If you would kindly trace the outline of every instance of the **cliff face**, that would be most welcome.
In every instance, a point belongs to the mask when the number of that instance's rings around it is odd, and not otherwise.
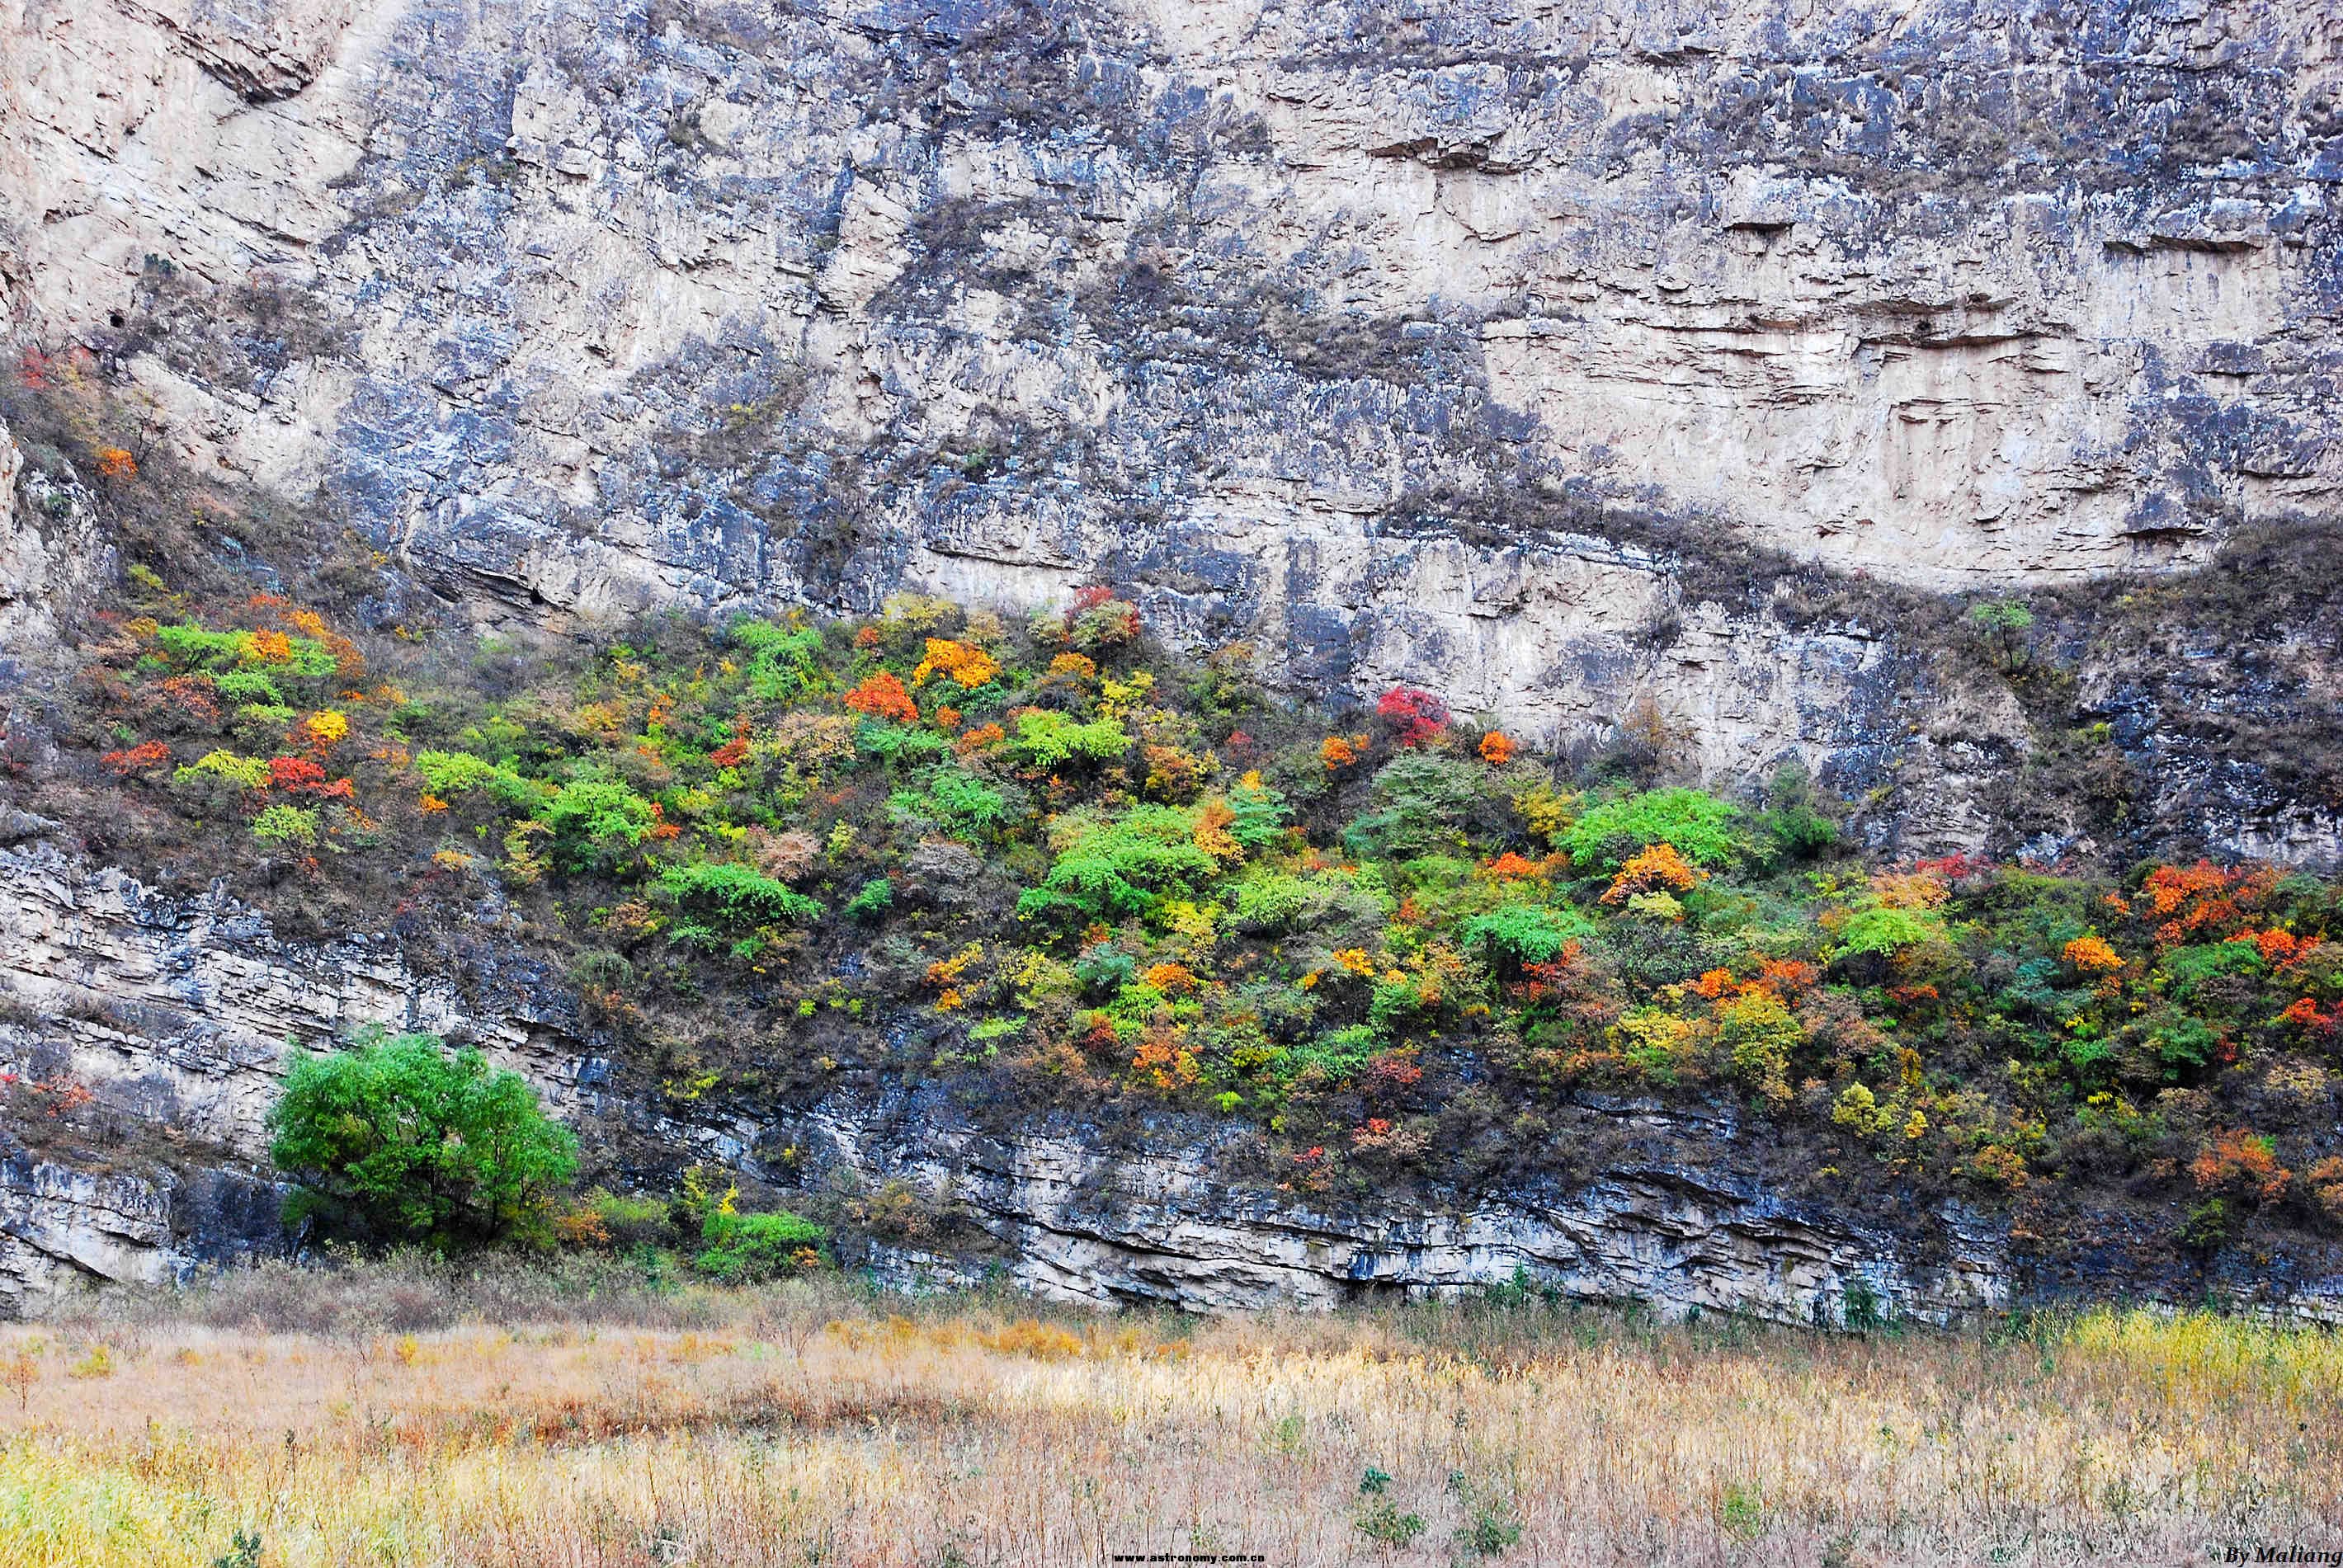
[[[1851,4],[978,0],[918,6],[534,0],[0,0],[0,330],[21,387],[100,384],[141,461],[317,508],[482,627],[588,629],[652,608],[868,608],[903,588],[1022,608],[1111,578],[1177,644],[1249,642],[1260,670],[1291,693],[1362,697],[1406,680],[1568,749],[1639,739],[1681,774],[1732,782],[1802,761],[1893,850],[2163,851],[2343,859],[2343,558],[2333,551],[2343,129],[2343,15],[2316,0]],[[860,1099],[677,1118],[625,1094],[566,990],[505,932],[408,933],[292,944],[228,899],[169,900],[47,848],[20,821],[0,875],[0,1060],[20,1076],[89,1083],[119,1112],[130,1151],[0,1142],[0,1309],[30,1310],[82,1275],[161,1278],[216,1247],[272,1246],[259,1121],[288,1052],[371,1020],[477,1037],[575,1116],[771,1180],[910,1184],[960,1217],[960,1255],[899,1238],[872,1259],[905,1273],[1001,1267],[1039,1288],[1210,1306],[1503,1280],[1518,1264],[1569,1291],[1800,1317],[1840,1312],[1849,1282],[1939,1318],[2026,1292],[2007,1240],[1956,1214],[1895,1232],[1769,1200],[1729,1166],[1622,1165],[1575,1191],[1413,1198],[1371,1215],[1217,1189],[1210,1130],[1180,1126],[1149,1156],[1107,1156],[1080,1127],[980,1125],[946,1104]],[[94,484],[21,427],[0,434],[0,740],[36,746],[40,656],[118,580]],[[2031,681],[1957,644],[1962,594],[2029,598],[2042,618]],[[810,1168],[769,1167],[759,1151],[803,1137]]]
[[[1365,692],[1406,678],[1544,737],[1594,745],[1636,713],[1707,777],[1805,760],[1858,793],[1894,781],[1891,752],[1918,751],[1920,848],[1977,842],[2028,725],[2007,701],[1952,702],[1898,591],[2005,590],[2203,562],[2237,528],[2331,514],[2343,453],[2333,441],[2340,20],[2319,4],[1532,5],[860,4],[831,13],[759,4],[266,0],[139,7],[11,2],[0,10],[9,110],[0,140],[0,312],[22,342],[87,345],[154,406],[155,428],[200,468],[331,500],[374,539],[486,620],[571,626],[649,607],[870,603],[902,585],[1030,605],[1099,574],[1133,584],[1169,636],[1251,641],[1264,669],[1302,689]],[[2214,808],[2224,843],[2332,846],[2260,787]],[[1916,706],[1955,715],[1958,739],[1917,733]]]
[[[1947,1204],[1939,1213],[1856,1212],[1775,1196],[1749,1177],[1741,1128],[1608,1103],[1599,1112],[1687,1155],[1616,1161],[1577,1184],[1545,1180],[1503,1190],[1385,1192],[1363,1204],[1232,1177],[1231,1126],[1172,1114],[1135,1130],[969,1106],[949,1091],[889,1092],[846,1087],[804,1105],[675,1104],[638,1091],[581,1018],[570,990],[489,928],[422,974],[382,936],[321,945],[280,940],[264,917],[222,896],[176,900],[68,858],[21,820],[0,861],[0,1068],[11,1081],[74,1083],[95,1097],[99,1131],[83,1141],[0,1126],[0,1315],[38,1315],[87,1285],[182,1279],[201,1265],[286,1249],[262,1121],[288,1063],[365,1024],[427,1029],[481,1045],[497,1063],[520,1070],[608,1162],[710,1161],[774,1188],[845,1201],[852,1260],[906,1287],[955,1286],[999,1274],[1042,1295],[1101,1303],[1151,1302],[1205,1312],[1436,1293],[1522,1282],[1579,1300],[1641,1302],[1665,1314],[1719,1310],[1790,1322],[1842,1323],[1852,1307],[1940,1323],[2066,1289],[2180,1298],[2212,1284],[2280,1314],[2343,1321],[2343,1284],[2288,1266],[2184,1279],[2157,1238],[2131,1259],[2109,1249],[2076,1269],[2045,1270],[2003,1219]]]

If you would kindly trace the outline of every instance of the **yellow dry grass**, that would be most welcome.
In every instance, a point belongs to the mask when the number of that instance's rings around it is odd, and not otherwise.
[[[890,1310],[822,1286],[739,1299],[728,1322],[706,1332],[571,1326],[337,1338],[237,1332],[168,1322],[0,1332],[0,1564],[208,1568],[239,1528],[260,1533],[264,1564],[1033,1564],[1103,1563],[1119,1554],[1257,1554],[1271,1565],[1499,1561],[1511,1563],[2181,1563],[2243,1544],[2343,1545],[2343,1340],[2212,1317],[2096,1312],[2017,1334],[1829,1339],[1784,1331],[1656,1328],[1602,1312],[1479,1305],[1186,1325],[1174,1319],[1031,1321],[987,1305]],[[1422,1527],[1403,1546],[1378,1542],[1359,1522],[1386,1501],[1384,1535]],[[1371,1466],[1392,1478],[1380,1494],[1360,1490]]]

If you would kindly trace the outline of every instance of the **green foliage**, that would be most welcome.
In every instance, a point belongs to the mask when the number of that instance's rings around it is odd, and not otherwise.
[[[749,690],[757,699],[767,701],[789,700],[808,694],[818,685],[822,638],[820,629],[812,627],[788,628],[769,621],[743,618],[731,623],[725,633],[729,642],[749,654],[743,671]]]
[[[881,919],[892,907],[894,900],[892,883],[888,878],[869,879],[843,906],[843,913],[857,920],[871,921]]]
[[[544,807],[539,819],[550,832],[553,859],[562,869],[579,873],[606,863],[613,854],[643,842],[659,819],[652,804],[622,782],[604,778],[585,777],[561,786]]]
[[[820,903],[749,866],[729,862],[695,862],[661,869],[658,884],[662,893],[683,908],[719,918],[735,926],[809,921],[821,913]]]
[[[1406,858],[1455,846],[1470,816],[1481,803],[1487,768],[1428,750],[1409,750],[1392,759],[1374,777],[1372,791],[1377,809],[1343,829],[1343,844],[1361,858]]]
[[[1131,740],[1119,721],[1107,718],[1081,723],[1052,710],[1032,709],[1020,714],[1003,749],[1024,768],[1038,770],[1055,769],[1075,759],[1110,760],[1124,755]]]
[[[1487,1483],[1474,1484],[1459,1473],[1452,1473],[1448,1490],[1458,1498],[1465,1517],[1453,1533],[1460,1548],[1483,1558],[1497,1557],[1517,1543],[1523,1531],[1510,1491]]]
[[[1739,830],[1742,814],[1737,807],[1696,789],[1677,788],[1650,791],[1603,803],[1590,809],[1562,833],[1559,842],[1577,866],[1614,870],[1628,857],[1644,847],[1663,843],[1673,845],[1686,860],[1712,869],[1730,865],[1746,848]]]
[[[484,789],[502,805],[513,809],[528,809],[554,797],[555,792],[548,787],[521,777],[510,768],[467,752],[425,749],[414,754],[413,765],[435,794],[445,797],[458,796],[476,789]]]
[[[2013,670],[2025,660],[2026,637],[2036,621],[2030,609],[2016,601],[1992,601],[1975,605],[1968,613],[1969,625],[1996,650],[2006,668]]]
[[[703,1221],[702,1240],[708,1245],[692,1261],[700,1273],[730,1283],[742,1283],[771,1279],[820,1263],[827,1233],[820,1226],[787,1211],[748,1214],[737,1213],[712,1208]]]
[[[1463,921],[1459,932],[1461,940],[1468,945],[1483,947],[1516,964],[1546,963],[1558,957],[1568,941],[1594,934],[1593,925],[1574,909],[1530,904],[1509,904]]]
[[[257,1530],[248,1533],[240,1526],[232,1531],[229,1551],[214,1558],[211,1568],[262,1568],[263,1538]]]
[[[1906,949],[1943,938],[1946,934],[1940,920],[1925,911],[1874,905],[1855,911],[1846,921],[1834,956],[1843,958],[1863,955],[1891,956]]]
[[[980,838],[999,830],[1010,821],[1013,813],[1007,792],[957,768],[940,769],[929,780],[927,797],[938,819],[959,833]]]
[[[254,818],[250,830],[255,839],[270,843],[293,843],[307,847],[315,845],[318,836],[317,812],[281,802],[267,806]]]
[[[221,669],[234,666],[251,646],[251,634],[241,630],[214,631],[195,624],[165,625],[157,629],[155,639],[174,662],[183,668]]]
[[[1234,819],[1228,828],[1232,836],[1249,851],[1269,848],[1282,838],[1290,814],[1285,796],[1262,783],[1241,781],[1226,796]]]
[[[269,767],[266,759],[242,757],[223,749],[215,749],[199,759],[196,763],[177,768],[174,774],[174,782],[182,785],[199,784],[216,779],[247,789],[265,789],[269,781]]]
[[[1426,1529],[1426,1522],[1421,1514],[1413,1512],[1401,1513],[1393,1501],[1386,1497],[1381,1497],[1363,1506],[1355,1523],[1358,1530],[1380,1544],[1393,1548],[1406,1547]]]
[[[1112,818],[1091,814],[1061,819],[1063,843],[1041,887],[1028,890],[1018,901],[1020,918],[1061,921],[1147,913],[1166,895],[1187,890],[1214,876],[1217,865],[1194,841],[1195,818],[1187,809],[1139,804]]]
[[[916,764],[950,754],[951,739],[931,729],[912,728],[867,719],[857,728],[857,750],[890,767]]]
[[[1274,1060],[1281,1078],[1290,1081],[1313,1070],[1331,1082],[1347,1081],[1363,1069],[1386,1042],[1372,1025],[1357,1024],[1332,1030],[1298,1045],[1278,1050]]]
[[[490,1069],[478,1049],[448,1051],[436,1036],[375,1034],[343,1050],[296,1063],[268,1119],[271,1160],[303,1189],[288,1207],[289,1218],[314,1217],[331,1232],[375,1241],[411,1240],[443,1245],[495,1241],[539,1231],[552,1194],[571,1181],[577,1163],[573,1135],[546,1118],[527,1081],[512,1071]]]
[[[1300,920],[1309,903],[1309,888],[1302,879],[1286,872],[1262,869],[1250,874],[1235,887],[1234,915],[1240,925],[1260,931],[1279,931],[1292,929]]]
[[[216,689],[225,701],[282,707],[286,702],[286,699],[274,681],[267,676],[256,670],[231,670],[216,676],[215,682]]]

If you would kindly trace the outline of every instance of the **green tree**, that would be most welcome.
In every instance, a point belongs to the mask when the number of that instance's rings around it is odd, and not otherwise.
[[[268,1120],[271,1160],[303,1189],[287,1205],[287,1219],[316,1218],[335,1233],[377,1241],[417,1241],[442,1246],[493,1241],[528,1233],[541,1223],[551,1195],[569,1182],[578,1169],[575,1137],[545,1115],[528,1082],[514,1071],[490,1069],[477,1048],[448,1050],[437,1037],[420,1033],[390,1037],[377,1030],[352,1047],[296,1064]]]
[[[1486,948],[1493,962],[1503,958],[1519,965],[1549,962],[1558,956],[1569,940],[1593,935],[1593,927],[1574,910],[1544,905],[1504,905],[1465,921],[1458,935],[1466,945]]]
[[[2014,601],[1992,601],[1973,606],[1968,615],[1969,623],[1997,653],[2005,671],[2015,672],[2024,662],[2026,655],[2026,635],[2035,624],[2035,615],[2023,604]]]

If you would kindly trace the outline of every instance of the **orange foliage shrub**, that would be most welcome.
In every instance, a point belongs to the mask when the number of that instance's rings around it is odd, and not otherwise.
[[[1142,747],[1141,755],[1145,769],[1143,786],[1153,796],[1182,801],[1192,797],[1202,782],[1202,759],[1177,747],[1150,743]]]
[[[126,777],[169,760],[170,748],[161,740],[148,740],[127,749],[105,753],[100,760],[119,777]]]
[[[1635,894],[1658,890],[1675,892],[1689,891],[1705,879],[1705,874],[1685,861],[1673,845],[1663,843],[1647,847],[1624,863],[1613,884],[1598,901],[1606,905],[1622,903]]]
[[[1364,733],[1348,737],[1335,736],[1327,738],[1321,743],[1320,753],[1322,761],[1328,771],[1332,772],[1356,764],[1372,746],[1372,738]]]
[[[1792,997],[1812,988],[1821,978],[1821,970],[1817,966],[1801,960],[1761,959],[1757,984],[1782,997]]]
[[[1511,760],[1516,751],[1516,743],[1501,731],[1493,730],[1484,735],[1478,748],[1480,756],[1493,766],[1502,767]]]
[[[216,723],[220,716],[215,695],[216,684],[208,675],[181,675],[168,678],[160,684],[159,690],[193,720],[206,724]]]
[[[2292,1174],[2278,1166],[2270,1139],[2243,1129],[2220,1131],[2191,1163],[2191,1174],[2198,1189],[2244,1189],[2264,1201],[2273,1201],[2283,1195]]]
[[[751,746],[745,737],[737,736],[709,753],[709,763],[718,769],[735,769],[749,759]]]
[[[119,447],[107,446],[97,448],[96,455],[96,465],[98,475],[109,483],[125,481],[136,477],[138,466],[133,453]]]
[[[1143,979],[1147,984],[1168,994],[1180,993],[1195,990],[1199,983],[1198,978],[1187,966],[1177,962],[1163,962],[1153,965],[1143,972]]]
[[[2245,911],[2260,906],[2277,884],[2278,873],[2267,866],[2246,870],[2224,869],[2202,859],[2190,867],[2159,866],[2147,877],[2132,907],[2142,918],[2156,921],[2155,940],[2164,947],[2215,937],[2241,923]]]
[[[2087,935],[2069,941],[2064,947],[2063,955],[2066,962],[2079,972],[2087,976],[2112,972],[2124,967],[2124,959],[2103,939],[2095,935]]]
[[[1001,670],[998,662],[981,648],[956,640],[931,638],[925,640],[925,656],[914,671],[913,683],[922,683],[933,673],[943,673],[966,690],[980,687],[993,679]]]
[[[324,767],[310,759],[281,755],[269,760],[269,788],[297,794],[309,794],[330,799],[351,799],[354,791],[353,781],[346,778],[327,783]]]
[[[1192,837],[1196,846],[1216,860],[1226,861],[1242,857],[1242,849],[1230,829],[1238,819],[1225,800],[1216,797],[1205,802],[1200,812]]]
[[[900,678],[890,671],[881,670],[872,674],[843,698],[847,709],[879,718],[907,723],[916,721],[919,716],[917,709]]]
[[[2240,932],[2227,939],[2231,942],[2249,942],[2254,944],[2263,958],[2275,965],[2282,965],[2296,957],[2303,944],[2291,933],[2278,929],[2258,932],[2248,930]]]
[[[1871,879],[1872,891],[1884,908],[1910,910],[1933,910],[1942,906],[1949,900],[1949,889],[1936,877],[1916,870],[1904,873],[1884,871],[1875,874]]]
[[[955,749],[958,754],[966,756],[1005,739],[1005,730],[1000,724],[990,722],[964,732],[955,741]]]
[[[2343,1157],[2330,1156],[2317,1161],[2306,1173],[2320,1208],[2331,1223],[2343,1227]]]
[[[1483,869],[1484,874],[1493,879],[1515,879],[1539,877],[1545,873],[1542,863],[1508,850],[1487,862]]]
[[[1149,1076],[1159,1090],[1192,1086],[1199,1080],[1199,1064],[1193,1052],[1182,1047],[1175,1032],[1151,1030],[1141,1040],[1132,1058],[1131,1068]]]

